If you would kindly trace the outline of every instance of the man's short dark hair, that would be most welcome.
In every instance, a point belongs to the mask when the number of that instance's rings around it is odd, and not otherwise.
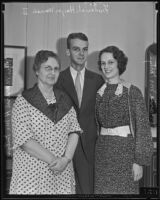
[[[88,41],[88,37],[83,33],[80,32],[76,33],[72,33],[68,35],[67,40],[67,46],[68,50],[70,47],[70,43],[71,39],[79,39],[84,41]]]

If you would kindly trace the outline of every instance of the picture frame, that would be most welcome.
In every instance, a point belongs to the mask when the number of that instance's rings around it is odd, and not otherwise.
[[[157,125],[157,55],[156,48],[157,50],[157,45],[158,44],[154,43],[147,48],[145,57],[146,57],[145,75],[145,96],[146,104],[149,115],[149,119],[151,127],[156,127]]]
[[[20,92],[24,90],[26,85],[26,47],[24,46],[17,46],[5,45],[4,48],[4,96],[6,97],[13,96],[17,96]]]

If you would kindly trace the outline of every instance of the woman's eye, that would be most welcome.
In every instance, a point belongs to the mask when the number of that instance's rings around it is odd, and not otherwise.
[[[56,72],[60,70],[59,67],[55,67],[54,70],[55,72],[56,70]]]
[[[108,64],[110,64],[110,65],[114,63],[113,61],[109,61]]]
[[[51,70],[52,69],[48,66],[44,68],[47,70]]]

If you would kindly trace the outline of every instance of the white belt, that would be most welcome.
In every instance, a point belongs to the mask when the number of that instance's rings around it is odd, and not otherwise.
[[[101,130],[100,135],[109,135],[113,136],[117,135],[115,136],[127,137],[129,133],[130,134],[131,134],[129,126],[128,125],[126,126],[122,126],[114,128],[106,128],[102,127]]]

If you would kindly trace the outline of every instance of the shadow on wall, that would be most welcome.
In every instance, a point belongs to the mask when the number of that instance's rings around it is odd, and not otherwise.
[[[67,38],[59,38],[56,44],[57,53],[60,59],[61,65],[61,71],[62,71],[68,67],[70,66],[70,60],[68,56],[66,55],[67,43]],[[34,57],[32,56],[28,56],[27,59],[27,73],[26,88],[31,88],[36,82],[37,78],[34,71],[33,70]],[[87,68],[90,70],[95,72],[99,74],[102,74],[100,70],[99,71],[98,62],[98,57],[99,51],[94,51],[88,55],[87,64]]]
[[[57,53],[60,59],[61,63],[61,70],[63,70],[67,68],[70,64],[70,60],[68,56],[66,55],[67,43],[67,38],[62,38],[58,39],[56,46],[57,50]],[[92,52],[92,53],[88,55],[87,64],[87,68],[92,71],[99,73],[101,73],[98,68],[98,56],[99,52],[97,51],[96,51]]]
[[[67,55],[66,56],[67,42],[67,38],[61,38],[59,39],[58,40],[56,45],[57,53],[58,54],[61,64],[61,70],[63,70],[67,68],[70,64],[70,61]]]
[[[37,80],[37,78],[33,69],[34,57],[35,56],[27,56],[27,75],[26,73],[27,78],[26,83],[27,81],[26,85],[27,83],[26,87],[27,89],[33,87],[34,83],[35,84]]]
[[[87,64],[87,68],[90,70],[100,74],[101,72],[99,70],[98,63],[98,59],[99,51],[96,51],[92,52],[92,53],[88,55]]]

